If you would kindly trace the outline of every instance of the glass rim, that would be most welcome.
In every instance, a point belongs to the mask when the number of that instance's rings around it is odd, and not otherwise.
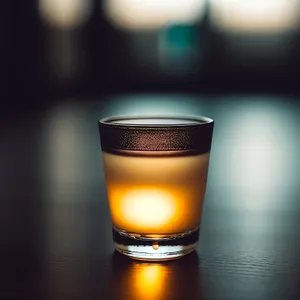
[[[214,120],[208,117],[203,116],[189,115],[154,115],[148,114],[150,115],[116,115],[108,117],[101,118],[98,122],[100,124],[112,127],[131,128],[136,128],[140,129],[145,128],[149,129],[150,128],[161,128],[159,129],[168,128],[182,128],[190,127],[201,126],[214,123]],[[150,123],[133,123],[133,121],[142,121],[149,120],[153,121],[157,120],[157,123],[154,122]],[[158,120],[165,120],[165,123],[159,123]],[[180,122],[174,122],[178,120]]]
[[[109,153],[116,153],[121,151],[125,151],[129,152],[140,151],[144,154],[148,155],[149,151],[153,153],[177,151],[202,154],[210,151],[211,146],[214,123],[212,119],[206,117],[198,116],[170,115],[149,115],[113,116],[101,119],[98,123],[102,150]]]

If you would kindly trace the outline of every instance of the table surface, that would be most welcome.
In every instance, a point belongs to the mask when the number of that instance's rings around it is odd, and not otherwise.
[[[1,197],[0,208],[1,266],[2,276],[0,292],[1,299],[146,299],[190,299],[300,299],[300,204],[299,200],[300,150],[300,106],[296,97],[287,96],[245,95],[220,96],[128,95],[104,99],[60,101],[41,109],[18,115],[9,115],[2,119],[0,153]],[[205,115],[216,119],[208,182],[199,244],[196,252],[179,260],[162,263],[147,263],[134,261],[114,252],[111,234],[111,224],[105,186],[97,124],[97,120],[104,116],[115,114],[156,113],[154,112]]]

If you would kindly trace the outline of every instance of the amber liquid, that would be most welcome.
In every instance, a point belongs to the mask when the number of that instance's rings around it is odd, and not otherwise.
[[[185,156],[165,156],[161,157],[151,156],[128,156],[105,153],[104,151],[103,156],[108,196],[113,225],[118,229],[128,233],[145,235],[151,237],[160,236],[168,236],[176,234],[184,233],[199,227],[201,219],[202,207],[205,193],[209,159],[209,153],[199,155]]]

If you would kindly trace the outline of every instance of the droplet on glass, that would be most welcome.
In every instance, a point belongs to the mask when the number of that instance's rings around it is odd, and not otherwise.
[[[152,246],[152,247],[154,250],[158,250],[159,246],[158,242],[154,242]]]

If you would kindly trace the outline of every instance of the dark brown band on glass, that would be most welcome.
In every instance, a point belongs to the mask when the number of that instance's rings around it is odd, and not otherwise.
[[[99,129],[100,133],[102,150],[109,153],[120,153],[130,151],[148,152],[182,151],[195,154],[200,154],[209,152],[211,148],[214,122],[210,119],[203,117],[136,117],[132,118],[128,117],[113,117],[103,119],[99,121]],[[141,123],[141,124],[131,122],[131,120],[137,121],[138,119],[143,120],[152,119],[152,124]],[[158,124],[155,124],[155,120],[158,120]],[[166,123],[161,123],[162,119]],[[178,124],[173,121],[177,120]],[[170,119],[170,124],[167,123]],[[180,121],[184,122],[181,125]]]

